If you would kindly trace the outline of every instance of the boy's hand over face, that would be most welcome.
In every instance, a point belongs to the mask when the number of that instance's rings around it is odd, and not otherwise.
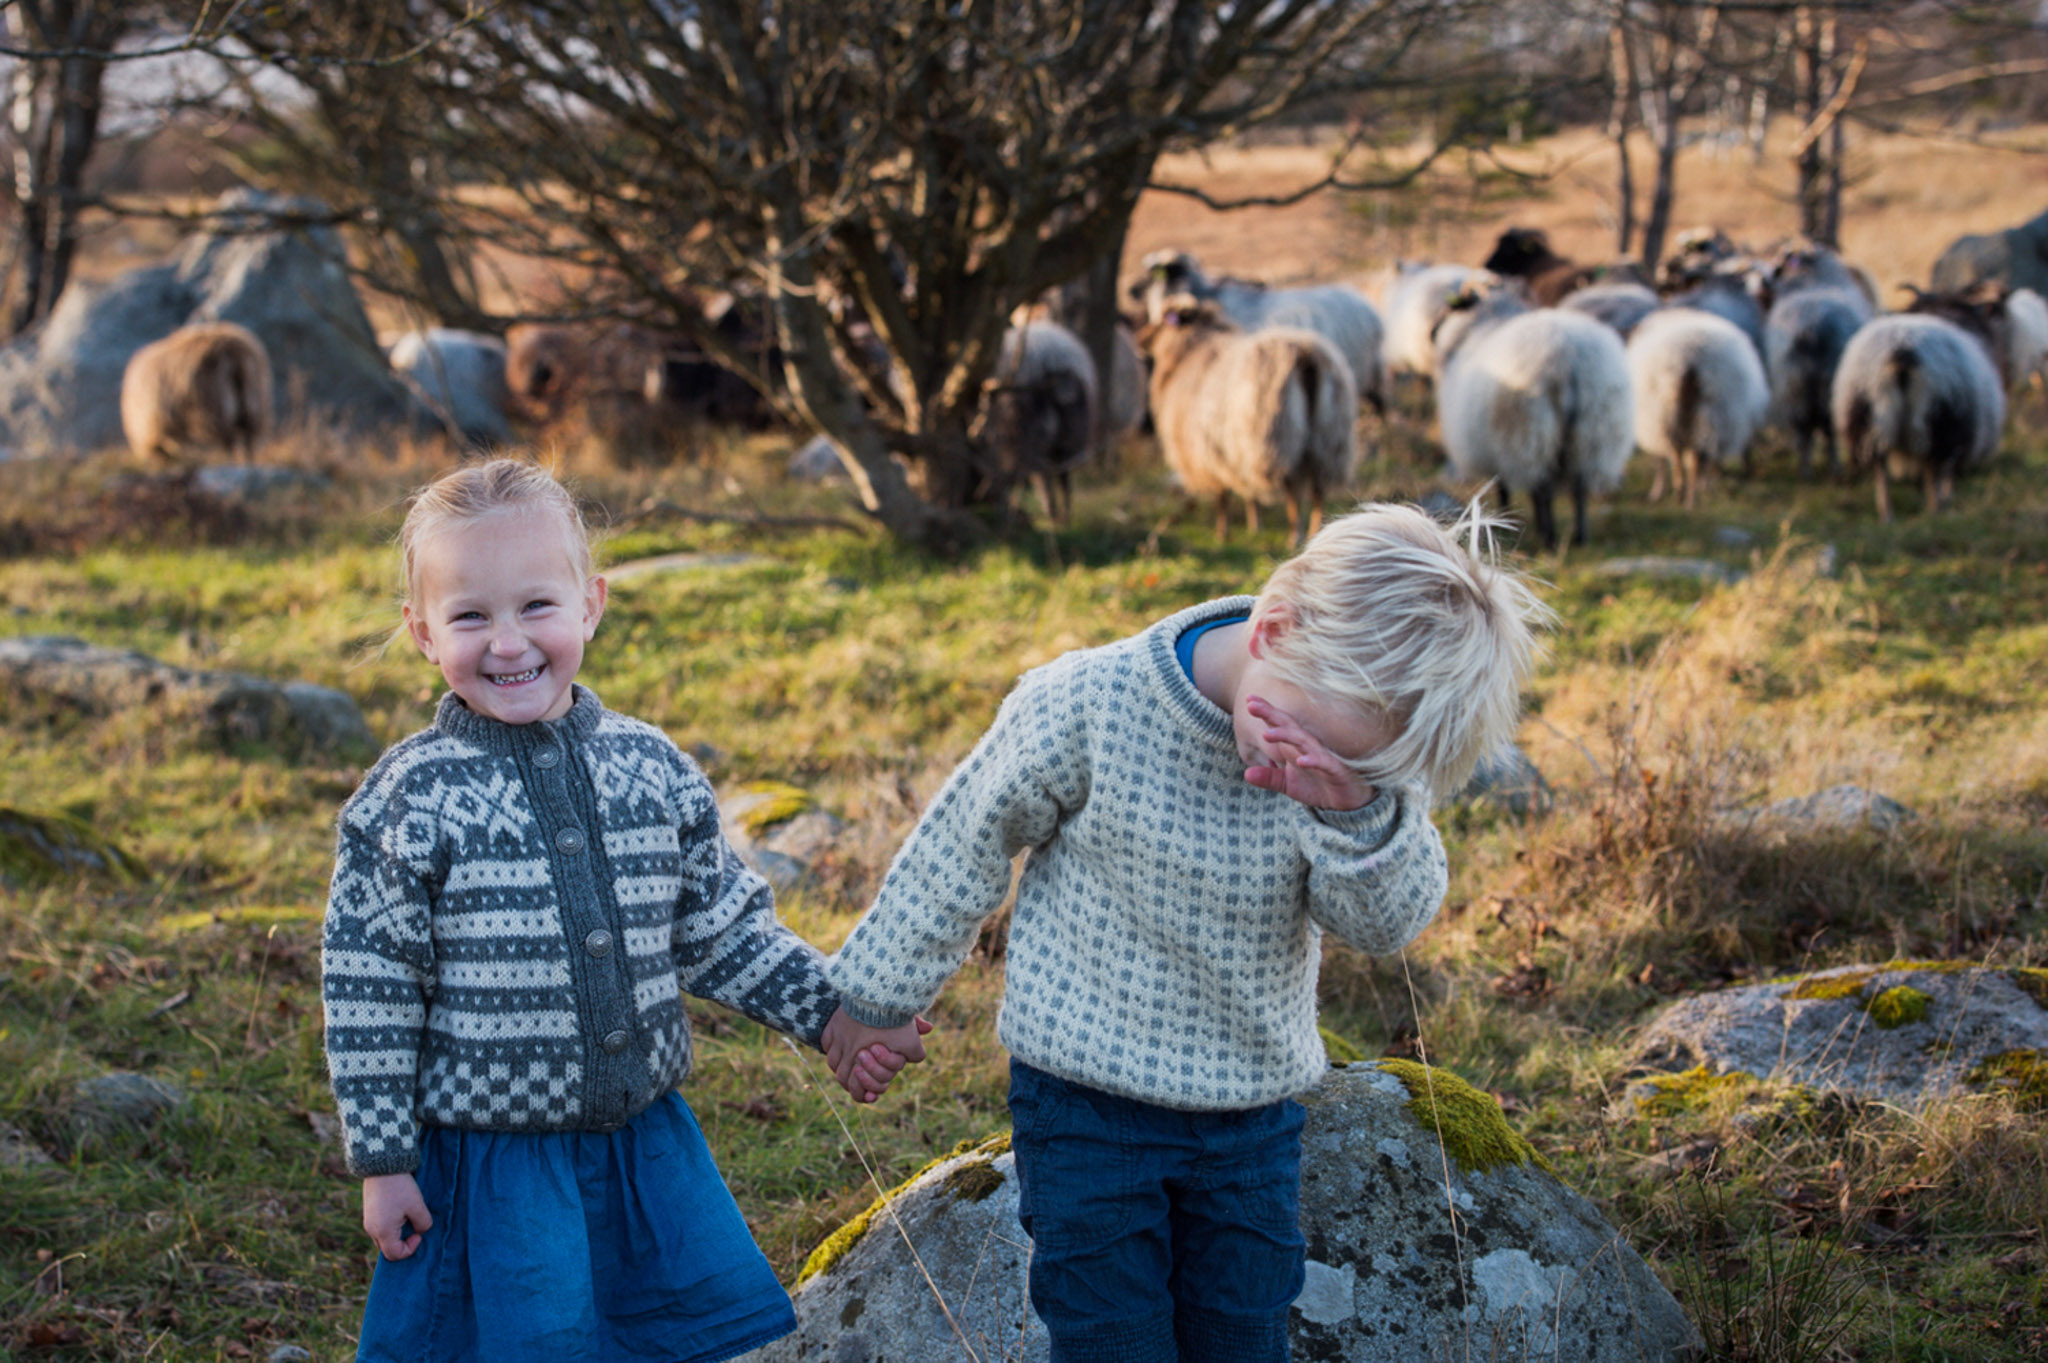
[[[1359,809],[1372,800],[1376,793],[1373,787],[1359,778],[1348,765],[1306,730],[1291,714],[1255,695],[1244,702],[1249,713],[1266,726],[1261,733],[1263,761],[1246,767],[1245,777],[1252,785],[1282,794],[1311,807],[1341,810]]]
[[[894,1029],[873,1028],[859,1022],[841,1008],[831,1016],[820,1043],[836,1078],[856,1102],[871,1103],[877,1100],[906,1064],[920,1062],[926,1058],[921,1038],[933,1030],[933,1024],[921,1017]]]

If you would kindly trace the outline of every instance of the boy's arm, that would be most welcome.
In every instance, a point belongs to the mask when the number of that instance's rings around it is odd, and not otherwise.
[[[682,801],[689,822],[679,830],[685,884],[673,929],[672,947],[680,985],[686,992],[719,1001],[762,1024],[821,1050],[824,1030],[840,1000],[827,979],[824,955],[776,918],[772,891],[765,880],[743,862],[722,833],[714,795],[706,779],[691,767]]]
[[[981,924],[999,907],[1011,889],[1011,860],[1019,850],[1049,842],[1063,819],[1087,801],[1089,781],[1081,718],[1067,671],[1056,663],[1028,674],[1005,701],[991,727],[948,780],[900,848],[871,907],[832,961],[832,977],[850,1014],[858,1021],[877,1028],[899,1027],[927,1009],[972,948]]]
[[[1355,811],[1296,807],[1301,847],[1309,868],[1307,886],[1309,914],[1318,924],[1349,945],[1373,955],[1390,955],[1418,935],[1440,908],[1448,885],[1445,851],[1428,813],[1428,802],[1418,787],[1400,786],[1381,789],[1371,803]]]
[[[434,972],[429,889],[412,867],[381,849],[370,834],[343,818],[323,930],[322,991],[326,1023],[326,1053],[350,1170],[361,1177],[412,1172],[419,1162],[419,1126],[414,1108],[420,1044]]]

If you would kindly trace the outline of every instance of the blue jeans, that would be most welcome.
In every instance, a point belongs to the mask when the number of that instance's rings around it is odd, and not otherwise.
[[[1028,1283],[1032,1304],[1049,1331],[1053,1363],[1286,1363],[1288,1311],[1303,1287],[1305,1245],[1299,1229],[1300,1152],[1304,1110],[1291,1100],[1243,1111],[1185,1112],[1128,1099],[1066,1081],[1012,1059],[1010,1096],[1021,1220],[1034,1243]]]

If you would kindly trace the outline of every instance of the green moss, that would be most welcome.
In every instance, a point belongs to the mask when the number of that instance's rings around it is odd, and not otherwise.
[[[1712,1074],[1702,1065],[1681,1073],[1653,1076],[1644,1081],[1653,1092],[1637,1099],[1637,1110],[1643,1116],[1653,1118],[1669,1118],[1704,1108],[1716,1095],[1754,1085],[1758,1082],[1755,1076],[1743,1071],[1731,1071],[1725,1074]]]
[[[943,1187],[961,1201],[980,1202],[1001,1188],[1003,1177],[992,1168],[993,1160],[1010,1149],[1011,1134],[1005,1130],[980,1140],[963,1140],[947,1153],[933,1159],[828,1236],[807,1259],[796,1280],[797,1286],[829,1270],[864,1238],[876,1218],[902,1192],[939,1165],[961,1156],[975,1156],[948,1176]]]
[[[741,793],[764,797],[739,814],[736,820],[749,836],[759,837],[768,829],[790,820],[814,807],[815,799],[809,792],[787,783],[772,781],[756,781],[741,786]]]
[[[1405,1060],[1383,1059],[1372,1063],[1399,1080],[1412,1096],[1407,1108],[1424,1128],[1437,1135],[1447,1153],[1464,1169],[1480,1173],[1507,1164],[1522,1165],[1532,1162],[1549,1171],[1552,1166],[1507,1121],[1498,1101],[1447,1070]]]
[[[2036,968],[2017,968],[2009,972],[2015,984],[2044,1008],[2048,1008],[2048,969]]]
[[[2048,1112],[2048,1057],[2036,1049],[2021,1049],[1990,1056],[1971,1070],[1967,1077],[1969,1082],[1986,1090],[2012,1092],[2021,1110],[2027,1112]]]
[[[80,820],[61,814],[37,813],[0,805],[0,883],[31,886],[82,874],[102,874],[127,883],[146,878],[146,866]]]
[[[1807,978],[1800,981],[1786,996],[1791,999],[1816,1000],[1853,1000],[1859,1003],[1862,990],[1878,972],[1871,970],[1820,978]]]
[[[1367,1057],[1358,1046],[1326,1026],[1319,1026],[1318,1030],[1330,1062],[1339,1067],[1364,1061]]]
[[[1882,1029],[1889,1029],[1924,1020],[1932,1000],[1928,995],[1908,985],[1899,985],[1882,991],[1868,1002],[1866,1010],[1873,1024]]]

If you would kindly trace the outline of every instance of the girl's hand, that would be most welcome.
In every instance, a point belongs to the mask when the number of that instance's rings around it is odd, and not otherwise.
[[[894,1029],[873,1028],[859,1023],[841,1007],[832,1014],[820,1042],[835,1078],[856,1102],[874,1103],[907,1063],[922,1062],[926,1057],[921,1038],[933,1030],[933,1024],[921,1017]]]
[[[1245,779],[1257,787],[1285,795],[1308,806],[1338,810],[1358,809],[1369,803],[1377,792],[1304,728],[1293,716],[1255,695],[1245,700],[1247,711],[1267,726],[1261,733],[1266,763],[1246,767]]]
[[[363,1226],[387,1260],[400,1261],[412,1255],[421,1244],[421,1232],[431,1228],[432,1221],[413,1174],[404,1173],[365,1177],[363,1188]],[[409,1221],[414,1234],[403,1236],[404,1224]]]

